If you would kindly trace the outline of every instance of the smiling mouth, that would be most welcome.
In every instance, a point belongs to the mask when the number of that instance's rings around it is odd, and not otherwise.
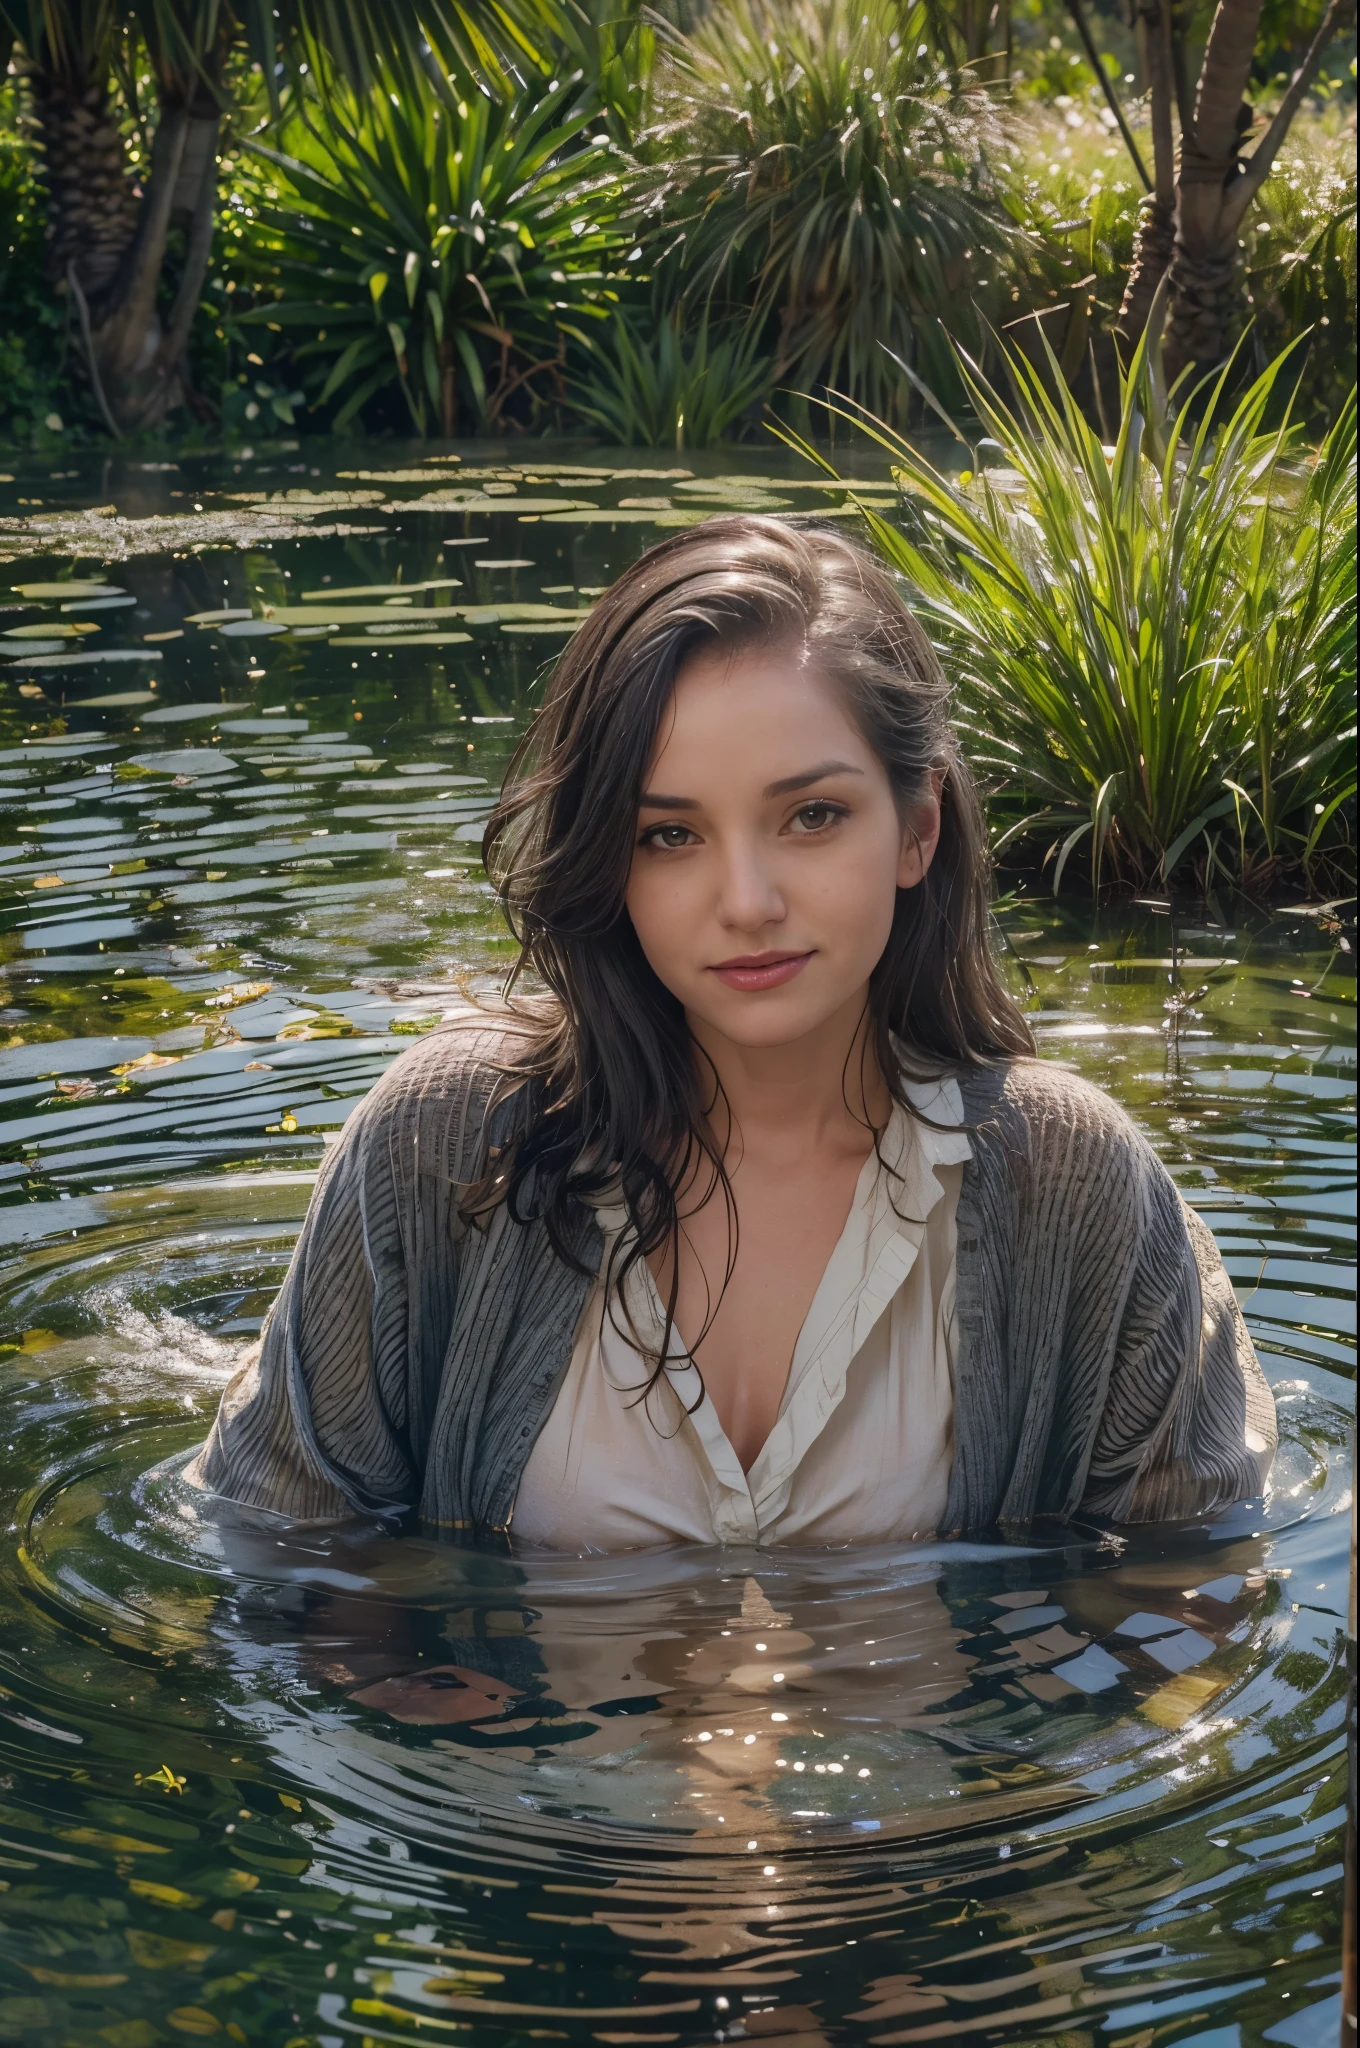
[[[803,952],[771,952],[748,956],[739,956],[713,966],[709,970],[729,987],[745,992],[757,992],[778,987],[793,979],[813,956],[811,951]]]

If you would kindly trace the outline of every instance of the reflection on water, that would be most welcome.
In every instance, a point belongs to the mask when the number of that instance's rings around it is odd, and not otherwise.
[[[1282,1445],[1268,1499],[1194,1528],[985,1546],[649,1553],[609,1559],[467,1550],[364,1530],[311,1533],[201,1523],[179,1474],[282,1273],[322,1146],[392,1057],[503,951],[475,855],[481,821],[546,659],[595,592],[657,528],[725,504],[807,506],[792,465],[688,476],[662,458],[409,467],[384,450],[351,478],[289,472],[290,457],[20,483],[9,547],[27,550],[0,588],[0,964],[0,1451],[7,1508],[0,1564],[0,2041],[147,2048],[191,2034],[261,2044],[433,2040],[945,2042],[957,2037],[1076,2048],[1331,2042],[1336,2031],[1353,1311],[1353,962],[1320,917],[1217,911],[1190,927],[1146,905],[1095,914],[1023,895],[1002,906],[1009,957],[1049,1056],[1071,1062],[1127,1103],[1218,1234],[1280,1404]]]

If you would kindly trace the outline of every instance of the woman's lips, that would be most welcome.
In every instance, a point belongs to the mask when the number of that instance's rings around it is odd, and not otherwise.
[[[812,956],[811,951],[798,953],[772,953],[734,958],[714,966],[709,970],[729,987],[745,992],[757,992],[777,987],[793,979],[803,968]]]

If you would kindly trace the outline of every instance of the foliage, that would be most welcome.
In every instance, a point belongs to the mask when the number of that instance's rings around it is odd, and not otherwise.
[[[1094,883],[1112,871],[1125,883],[1167,882],[1190,854],[1246,883],[1264,884],[1283,868],[1343,865],[1355,786],[1355,396],[1312,460],[1299,465],[1297,429],[1263,425],[1298,364],[1278,357],[1228,412],[1225,369],[1213,393],[1167,401],[1146,337],[1124,382],[1117,442],[1105,449],[1060,381],[1058,399],[1023,357],[1012,357],[1013,407],[971,368],[967,387],[998,464],[951,482],[878,422],[868,429],[892,453],[908,509],[902,530],[870,513],[877,543],[907,578],[958,679],[962,720],[1005,808],[1024,810],[997,841],[1056,832],[1056,888],[1072,850],[1089,839]]]
[[[78,416],[65,380],[66,326],[64,310],[53,301],[43,273],[42,201],[26,139],[0,99],[0,304],[5,310],[0,332],[0,444],[58,446]]]
[[[1304,390],[1311,417],[1321,426],[1337,416],[1356,377],[1357,193],[1355,120],[1341,121],[1324,116],[1296,124],[1273,176],[1265,183],[1246,237],[1246,268],[1255,321],[1253,345],[1264,354],[1306,333],[1309,358]]]
[[[279,203],[261,210],[283,296],[247,319],[309,333],[294,351],[318,406],[338,401],[332,424],[342,428],[387,394],[397,393],[417,434],[499,428],[511,397],[529,393],[534,375],[560,368],[568,336],[603,311],[601,266],[613,248],[617,184],[610,174],[607,139],[586,140],[587,114],[571,109],[576,85],[534,77],[493,91],[466,79],[446,93],[431,75],[420,73],[359,96],[329,81],[323,95],[324,129],[311,109],[291,125],[288,152],[260,151],[276,168]]]
[[[571,409],[622,445],[703,449],[731,436],[770,390],[771,366],[752,334],[711,342],[706,321],[689,342],[675,317],[656,323],[650,336],[638,332],[636,324],[620,311],[591,348],[589,375],[568,386]]]
[[[940,323],[980,342],[973,288],[1017,239],[1014,224],[999,200],[990,164],[1001,135],[992,99],[981,89],[967,89],[945,68],[930,41],[926,6],[875,0],[731,0],[689,37],[672,36],[659,59],[654,118],[640,140],[639,200],[645,223],[643,244],[688,324],[706,311],[736,316],[772,349],[776,381],[807,393],[820,384],[900,418],[907,387],[888,350],[928,382],[953,385],[953,363]]]
[[[1298,395],[1303,417],[1320,434],[1335,420],[1355,379],[1356,210],[1355,119],[1333,106],[1301,115],[1243,230],[1243,258],[1253,324],[1248,337],[1249,361],[1259,371],[1293,339],[1307,335],[1308,362]],[[1091,275],[1098,325],[1109,328],[1119,307],[1132,254],[1141,190],[1122,145],[1093,90],[1012,123],[1012,156],[997,168],[1005,180],[1006,200],[1028,237],[1007,275],[1011,318],[1042,308],[1077,279]]]

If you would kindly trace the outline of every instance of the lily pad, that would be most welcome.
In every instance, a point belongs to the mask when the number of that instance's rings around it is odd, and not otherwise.
[[[205,719],[217,720],[222,713],[246,709],[244,702],[222,704],[199,702],[172,706],[163,706],[145,715],[143,724],[190,722]]]
[[[38,666],[50,668],[86,665],[97,663],[135,661],[158,662],[164,659],[159,649],[104,649],[70,653],[11,656],[11,665]]]
[[[462,587],[461,580],[454,578],[440,578],[402,584],[372,584],[335,589],[325,588],[302,593],[304,602],[318,602],[333,603],[349,599],[412,596],[428,590]]]
[[[122,587],[109,585],[91,580],[74,579],[57,583],[32,583],[10,587],[21,596],[35,600],[83,597],[88,598],[122,596],[126,594]]]
[[[293,732],[308,732],[310,723],[306,718],[259,717],[255,718],[234,718],[222,721],[222,730],[236,734],[273,734]],[[239,708],[234,706],[223,706],[224,711]]]
[[[35,623],[7,629],[5,640],[21,640],[58,638],[63,639],[78,638],[101,630],[96,623],[54,620],[44,623]]]
[[[135,690],[105,694],[85,699],[69,707],[78,710],[128,708],[155,701],[155,693],[150,690]]]
[[[271,619],[245,618],[223,624],[219,629],[223,636],[248,638],[273,636],[287,629],[283,624]]]
[[[187,615],[186,623],[203,625],[218,624],[228,621],[248,619],[255,615],[247,608],[224,608]]]
[[[338,647],[367,647],[371,650],[380,649],[385,650],[416,646],[432,646],[466,644],[474,638],[468,632],[456,631],[447,633],[425,633],[371,637],[339,636],[331,643]]]

